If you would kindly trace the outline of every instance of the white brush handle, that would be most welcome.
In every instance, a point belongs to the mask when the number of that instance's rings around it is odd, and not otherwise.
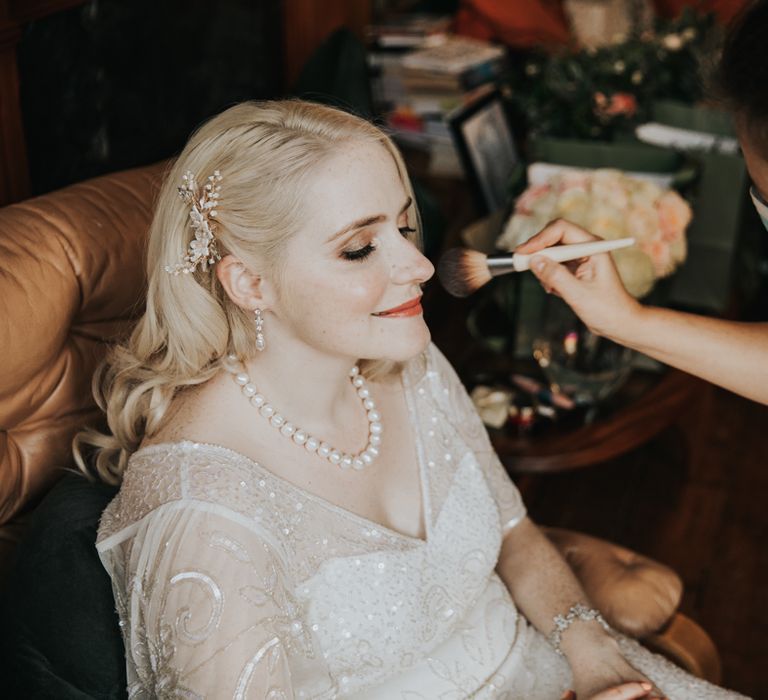
[[[635,243],[635,239],[630,237],[612,240],[598,241],[555,246],[543,249],[531,254],[523,254],[515,253],[512,258],[515,271],[520,272],[530,269],[530,261],[535,256],[543,256],[558,262],[563,262],[577,259],[600,253],[621,249],[631,246]]]

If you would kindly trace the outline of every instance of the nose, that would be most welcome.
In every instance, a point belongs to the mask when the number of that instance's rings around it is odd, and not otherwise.
[[[398,234],[400,243],[393,252],[391,260],[391,274],[393,282],[400,284],[423,284],[434,275],[435,269],[433,265],[416,246],[413,242],[404,238]]]

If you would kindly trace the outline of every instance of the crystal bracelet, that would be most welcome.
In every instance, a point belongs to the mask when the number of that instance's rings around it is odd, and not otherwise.
[[[606,631],[610,631],[610,627],[598,610],[593,608],[589,608],[580,602],[570,607],[566,615],[559,614],[553,618],[555,627],[548,637],[549,642],[560,656],[564,656],[561,646],[562,634],[576,621],[597,621]]]

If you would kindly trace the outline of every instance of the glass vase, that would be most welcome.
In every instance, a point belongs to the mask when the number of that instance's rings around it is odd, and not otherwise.
[[[625,382],[631,372],[634,355],[632,350],[592,333],[563,300],[553,295],[546,295],[539,318],[533,333],[533,355],[554,391],[565,394],[581,405],[594,405],[610,396]]]

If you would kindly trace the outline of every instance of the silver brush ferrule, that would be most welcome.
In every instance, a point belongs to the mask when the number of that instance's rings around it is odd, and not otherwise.
[[[501,255],[487,256],[487,266],[492,278],[512,272],[516,271],[514,263],[514,256],[512,255],[501,254]]]

